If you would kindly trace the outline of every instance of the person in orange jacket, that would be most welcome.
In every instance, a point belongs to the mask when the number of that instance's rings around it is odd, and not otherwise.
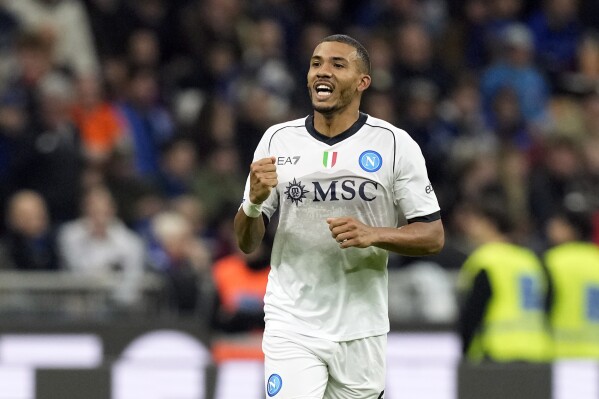
[[[213,280],[216,290],[216,299],[213,317],[213,325],[216,329],[228,332],[243,332],[255,330],[260,330],[264,328],[264,319],[263,300],[266,290],[266,286],[270,269],[270,245],[265,242],[254,252],[250,254],[245,254],[241,251],[237,251],[216,261],[212,270]]]

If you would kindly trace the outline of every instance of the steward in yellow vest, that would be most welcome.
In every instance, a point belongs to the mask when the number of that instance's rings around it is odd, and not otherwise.
[[[544,258],[550,281],[551,295],[547,306],[553,341],[554,358],[584,358],[599,359],[599,246],[587,241],[591,232],[590,219],[588,215],[564,212],[551,218],[548,223],[547,236],[554,247],[546,251]]]
[[[550,357],[549,347],[550,343],[544,311],[546,288],[546,277],[539,259],[531,250],[509,242],[507,234],[511,227],[505,212],[506,207],[492,202],[479,201],[464,208],[460,216],[460,223],[466,235],[477,247],[466,260],[460,271],[458,283],[462,301],[459,324],[459,330],[462,340],[464,357],[475,362],[486,360],[501,362],[521,361],[530,362],[541,362],[548,361]]]

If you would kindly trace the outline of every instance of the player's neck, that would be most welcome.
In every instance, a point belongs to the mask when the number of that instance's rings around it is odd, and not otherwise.
[[[329,137],[334,137],[348,130],[358,119],[360,114],[358,109],[347,109],[342,111],[331,114],[323,114],[316,111],[314,113],[314,128],[320,133]]]

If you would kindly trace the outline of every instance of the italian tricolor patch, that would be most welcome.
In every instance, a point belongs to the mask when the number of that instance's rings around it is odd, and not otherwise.
[[[337,152],[329,151],[325,151],[323,154],[323,165],[327,168],[331,168],[336,164],[337,158]]]

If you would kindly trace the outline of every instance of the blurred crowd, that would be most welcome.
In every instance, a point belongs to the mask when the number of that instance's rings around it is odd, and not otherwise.
[[[214,317],[221,327],[235,318],[225,309],[245,309],[251,318],[257,310],[269,258],[262,255],[249,259],[235,248],[232,227],[255,146],[267,126],[311,113],[305,82],[310,54],[319,40],[332,33],[348,33],[366,45],[372,61],[372,85],[363,99],[363,111],[406,130],[421,146],[442,211],[447,237],[446,250],[434,260],[445,269],[457,269],[474,247],[461,204],[476,202],[481,193],[492,191],[501,195],[516,241],[540,254],[552,245],[547,229],[551,218],[562,211],[581,213],[593,222],[594,241],[599,240],[599,3],[591,0],[0,0],[0,205],[3,211],[1,268],[21,270],[69,270],[80,273],[123,271],[123,287],[114,294],[117,303],[128,304],[137,301],[135,285],[145,270],[165,277],[175,293],[170,300],[178,311],[193,311],[204,279],[216,286],[225,312]],[[390,267],[403,267],[410,260],[393,258]],[[223,294],[227,289],[248,294]],[[238,278],[244,269],[248,278]]]

